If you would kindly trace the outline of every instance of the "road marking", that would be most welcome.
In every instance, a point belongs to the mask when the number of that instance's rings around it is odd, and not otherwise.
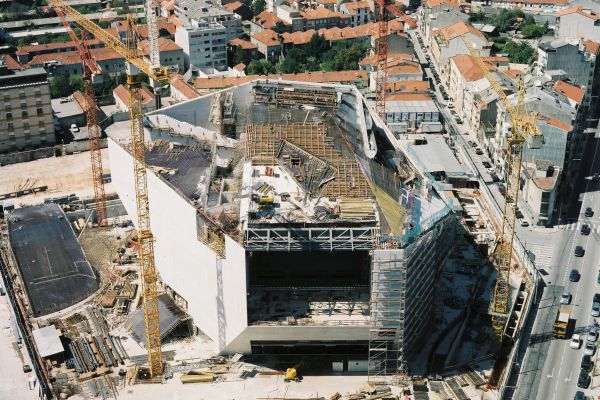
[[[565,382],[570,382],[571,380],[572,373],[570,373],[568,378],[565,378]]]
[[[554,369],[555,368],[553,368],[551,373],[547,375],[547,378],[552,378],[553,377]]]
[[[534,253],[535,257],[535,264],[537,268],[549,268],[553,257],[553,253],[555,246],[551,244],[539,244],[527,243],[527,249]]]

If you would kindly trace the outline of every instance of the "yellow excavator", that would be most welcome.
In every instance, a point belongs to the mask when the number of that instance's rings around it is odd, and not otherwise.
[[[302,362],[301,362],[290,368],[287,368],[284,374],[284,381],[286,382],[295,381],[293,382],[298,382],[301,380],[301,376],[298,375],[297,369],[301,366]]]

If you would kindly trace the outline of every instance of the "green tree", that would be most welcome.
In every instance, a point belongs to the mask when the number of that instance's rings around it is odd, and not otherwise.
[[[276,72],[275,66],[269,61],[265,59],[259,60],[252,60],[247,68],[248,75],[265,75],[272,74]]]
[[[243,49],[239,46],[235,46],[231,52],[230,58],[232,67],[240,63],[245,62]]]
[[[281,58],[279,64],[278,62],[277,68],[280,73],[295,73],[304,72],[306,69],[306,55],[303,49],[298,47],[296,47],[291,49]]]
[[[71,94],[69,82],[68,78],[64,76],[55,76],[50,83],[50,90],[52,98],[58,98],[67,96]]]
[[[534,49],[526,43],[517,43],[513,41],[507,41],[500,49],[502,53],[506,53],[513,63],[517,63],[528,64],[533,58],[535,54],[535,49]]]
[[[331,47],[328,41],[321,35],[314,33],[309,42],[304,46],[304,50],[307,57],[314,57],[318,60],[321,60],[323,56]]]
[[[78,75],[71,75],[70,77],[69,75],[68,83],[70,88],[70,92],[73,93],[77,91],[79,91],[83,92],[84,90],[84,83],[82,77]]]
[[[359,61],[365,57],[370,47],[366,45],[357,44],[349,45],[346,43],[340,43],[340,44],[326,53],[323,58],[322,69],[328,71],[357,70]]]
[[[253,4],[252,2],[252,7],[253,15],[256,16],[263,12],[265,10],[266,6],[266,1],[264,0],[254,0]]]

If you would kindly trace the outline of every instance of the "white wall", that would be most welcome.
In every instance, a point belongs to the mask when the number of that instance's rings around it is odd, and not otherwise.
[[[188,302],[188,313],[194,318],[194,324],[214,341],[216,350],[220,350],[219,343],[227,344],[240,334],[247,324],[245,251],[240,245],[227,237],[226,242],[226,258],[219,263],[214,252],[197,240],[196,225],[196,208],[176,192],[156,175],[149,171],[148,176],[148,185],[151,219],[151,228],[155,236],[155,263],[161,279]],[[133,170],[132,159],[126,151],[109,138],[109,153],[112,169],[113,184],[130,216],[136,221],[135,199],[133,189]],[[217,268],[222,267],[224,328],[225,338],[219,338]]]

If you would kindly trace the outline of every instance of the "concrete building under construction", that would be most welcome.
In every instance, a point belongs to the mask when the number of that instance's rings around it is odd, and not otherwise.
[[[437,277],[454,241],[455,220],[444,194],[444,188],[404,150],[405,145],[381,121],[354,86],[258,80],[146,114],[148,184],[152,230],[155,236],[155,256],[162,286],[193,319],[193,325],[213,340],[216,350],[226,353],[240,352],[254,357],[286,360],[287,364],[305,360],[345,369],[367,371],[372,375],[392,374],[410,368],[410,359],[430,328]],[[132,158],[129,151],[129,127],[125,121],[108,128],[113,183],[133,220],[136,216]]]

